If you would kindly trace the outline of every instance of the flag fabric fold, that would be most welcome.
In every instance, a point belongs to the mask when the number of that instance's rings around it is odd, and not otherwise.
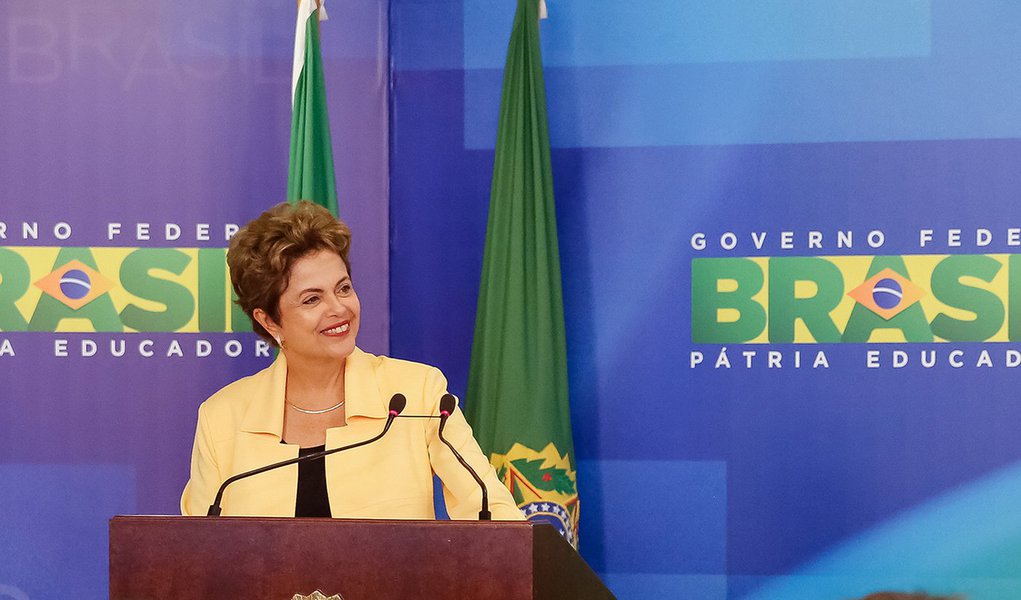
[[[301,0],[298,5],[292,78],[292,119],[287,198],[291,203],[304,198],[326,207],[337,215],[337,199],[332,146],[326,100],[319,32],[319,22],[326,19],[324,0]]]
[[[573,441],[571,433],[563,301],[545,93],[539,39],[539,0],[519,0],[512,30],[505,67],[483,263],[465,409],[481,445],[528,519],[553,523],[572,544],[577,545],[579,509]]]

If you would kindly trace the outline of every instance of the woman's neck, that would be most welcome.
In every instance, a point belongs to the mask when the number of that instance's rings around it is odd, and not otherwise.
[[[335,404],[338,398],[343,399],[346,364],[346,359],[339,361],[320,361],[292,360],[288,357],[286,392],[287,398],[292,402],[300,400],[303,407],[314,409]]]

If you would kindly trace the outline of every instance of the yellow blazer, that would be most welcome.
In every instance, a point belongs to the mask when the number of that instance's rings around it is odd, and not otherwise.
[[[477,519],[482,491],[438,437],[438,419],[397,418],[387,435],[372,444],[326,457],[327,488],[333,517],[434,519],[433,471],[441,478],[448,513],[454,519]],[[281,444],[287,364],[281,353],[270,367],[226,386],[200,405],[189,480],[180,501],[183,515],[205,515],[221,483],[232,475],[298,456],[298,446]],[[426,365],[368,354],[357,348],[347,359],[345,370],[346,426],[327,429],[326,446],[327,450],[371,438],[383,430],[390,398],[399,391],[409,399],[403,414],[438,415],[439,398],[446,392],[446,380],[438,369]],[[222,503],[223,515],[254,516],[294,516],[298,468],[292,465],[237,481],[226,489]],[[493,519],[520,520],[524,518],[472,436],[471,430],[458,407],[448,420],[444,435],[486,482]]]

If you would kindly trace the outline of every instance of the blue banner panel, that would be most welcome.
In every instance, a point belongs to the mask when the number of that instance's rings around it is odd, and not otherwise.
[[[637,5],[605,2],[602,11],[586,3],[569,3],[554,10],[542,29],[550,114],[558,115],[551,126],[551,143],[556,147],[655,146],[993,138],[1021,137],[1013,109],[1021,81],[1014,66],[1019,42],[1002,24],[1021,20],[1021,6],[1008,2],[833,2],[660,2]],[[483,4],[468,2],[465,9],[465,147],[493,148],[509,19]],[[623,110],[627,106],[642,106],[640,111]]]
[[[111,464],[63,465],[43,464],[0,464],[0,527],[0,553],[5,557],[0,563],[0,595],[11,598],[60,598],[70,593],[80,598],[99,598],[108,595],[108,520],[116,515],[136,513],[137,476],[132,466]]]
[[[286,197],[295,21],[294,3],[166,1],[139,3],[58,1],[0,3],[0,182],[0,556],[0,598],[100,598],[107,595],[107,519],[115,513],[180,514],[180,495],[188,477],[198,404],[224,385],[268,365],[274,355],[233,302],[224,251],[237,229]],[[388,349],[389,326],[386,5],[373,0],[334,3],[321,32],[341,216],[353,229],[352,265],[363,312],[358,345],[377,354]]]
[[[602,573],[602,580],[615,595],[618,600],[671,600],[677,598],[697,598],[701,600],[727,600],[727,578],[719,575],[695,575],[616,573]]]
[[[726,565],[726,465],[722,461],[608,460],[581,460],[578,472],[599,495],[587,502],[581,523],[588,535],[581,540],[581,549],[592,567],[602,572],[711,574],[723,571]],[[635,515],[629,519],[615,518],[621,514]],[[677,519],[675,514],[685,514],[683,522]],[[674,525],[666,529],[667,522]]]
[[[851,600],[882,589],[964,595],[971,600],[999,600],[1019,596],[1021,531],[1015,525],[1021,420],[1021,208],[1019,88],[1021,5],[1001,0],[861,3],[786,3],[691,2],[623,4],[552,2],[542,31],[567,333],[573,428],[580,463],[581,551],[621,598]],[[457,394],[464,390],[474,323],[506,42],[513,6],[452,0],[393,3],[394,94],[392,196],[393,347],[398,354],[442,364]],[[701,15],[678,26],[678,15]]]
[[[545,67],[576,67],[591,66],[877,58],[928,56],[930,48],[932,0],[645,0],[639,3],[623,3],[612,0],[594,0],[586,2],[552,2],[552,18],[542,24],[542,50]],[[464,70],[502,68],[505,60],[507,34],[514,15],[514,2],[491,5],[479,2],[464,2]]]

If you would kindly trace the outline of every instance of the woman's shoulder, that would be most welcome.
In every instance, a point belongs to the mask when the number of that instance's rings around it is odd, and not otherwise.
[[[437,367],[423,363],[381,355],[375,355],[360,350],[360,360],[364,360],[366,364],[378,373],[390,377],[399,377],[420,378],[443,377],[441,372]]]
[[[403,393],[409,402],[408,410],[412,412],[434,412],[441,396],[446,392],[447,382],[441,371],[436,367],[423,363],[383,356],[379,356],[361,352],[356,359],[359,364],[355,372],[365,373],[371,370],[372,376],[357,378],[363,381],[372,381],[372,388],[383,400],[388,399],[395,393]]]

